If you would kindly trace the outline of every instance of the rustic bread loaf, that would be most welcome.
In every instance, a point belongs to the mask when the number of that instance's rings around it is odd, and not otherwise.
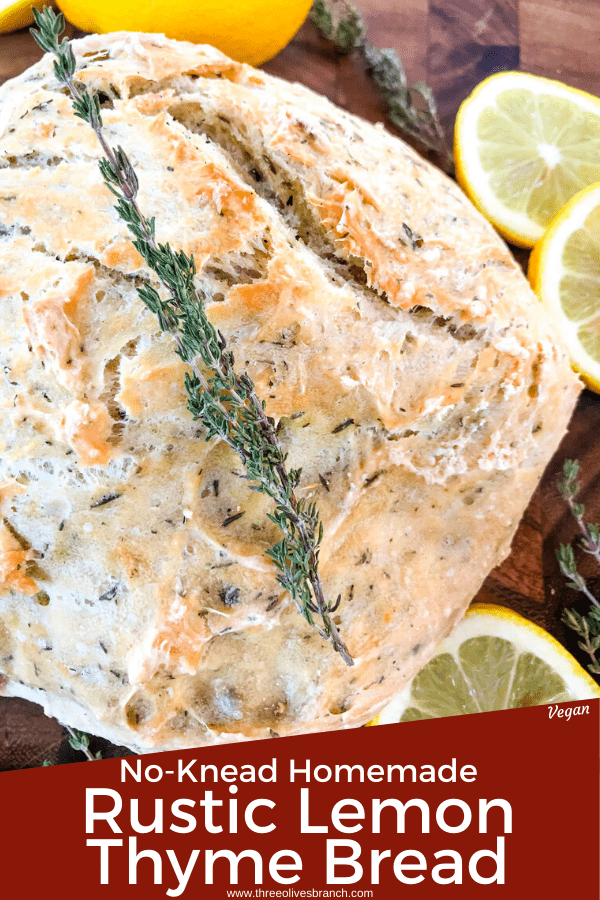
[[[209,312],[267,404],[293,466],[302,466],[301,494],[316,499],[326,529],[320,567],[327,597],[343,594],[337,621],[356,664],[350,669],[297,613],[263,552],[278,538],[265,496],[250,492],[238,459],[220,442],[207,443],[184,405],[183,366],[136,294],[136,285],[154,280],[133,247],[98,172],[99,149],[91,129],[73,115],[69,98],[55,80],[49,56],[0,90],[0,353],[5,376],[1,391],[0,667],[7,693],[35,700],[64,722],[139,750],[190,746],[362,724],[425,663],[462,614],[489,570],[505,557],[521,514],[567,424],[579,387],[555,334],[506,247],[453,183],[388,132],[345,113],[318,95],[229,60],[217,51],[152,35],[114,34],[75,42],[81,80],[101,93],[109,140],[126,148],[141,178],[140,206],[156,219],[158,238],[194,254]]]

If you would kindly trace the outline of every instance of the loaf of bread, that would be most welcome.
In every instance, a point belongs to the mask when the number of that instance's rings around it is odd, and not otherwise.
[[[47,57],[0,90],[0,352],[4,375],[1,391],[0,670],[5,693],[36,700],[61,721],[143,752],[361,725],[414,675],[460,618],[488,572],[506,556],[519,519],[568,422],[580,386],[553,330],[505,245],[454,184],[389,132],[347,114],[302,86],[289,84],[230,60],[211,47],[172,42],[160,36],[119,33],[75,41],[81,81],[100,93],[109,141],[126,149],[140,177],[140,207],[156,220],[157,238],[194,255],[210,318],[225,334],[239,370],[247,370],[276,422],[291,465],[303,467],[299,493],[316,501],[324,524],[321,572],[327,598],[342,597],[335,621],[356,663],[350,669],[299,615],[264,552],[278,537],[268,497],[249,491],[240,462],[222,442],[209,441],[186,409],[183,365],[135,289],[155,280],[133,247],[98,171],[99,147],[89,126],[76,117]]]

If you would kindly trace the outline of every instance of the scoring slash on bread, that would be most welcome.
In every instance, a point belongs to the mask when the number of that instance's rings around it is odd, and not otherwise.
[[[0,90],[0,354],[4,371],[0,433],[0,678],[7,694],[35,700],[63,722],[143,752],[362,725],[423,666],[462,614],[488,572],[505,557],[527,501],[566,428],[580,385],[542,308],[503,243],[454,183],[385,131],[345,113],[318,95],[230,60],[212,48],[122,32],[74,41],[79,80],[101,94],[104,122],[112,143],[123,145],[140,177],[139,207],[156,218],[157,238],[194,255],[211,322],[221,329],[240,369],[251,375],[293,466],[303,468],[298,493],[316,500],[325,529],[319,565],[326,597],[343,596],[335,619],[356,665],[350,669],[298,614],[263,552],[278,539],[268,498],[249,491],[239,459],[222,443],[205,440],[185,406],[183,365],[135,289],[154,278],[134,249],[98,170],[100,150],[91,128],[73,115],[70,99],[54,77],[50,55]]]

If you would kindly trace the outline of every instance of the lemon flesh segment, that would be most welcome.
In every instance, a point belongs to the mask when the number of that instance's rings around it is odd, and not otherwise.
[[[530,262],[530,281],[561,332],[573,365],[582,375],[587,384],[595,390],[600,391],[600,185],[592,185],[576,195],[553,220],[543,238],[538,244]]]
[[[518,708],[567,701],[571,699],[562,678],[544,661],[532,653],[524,653],[519,656],[508,701],[507,708]]]
[[[420,711],[433,717],[454,716],[478,711],[477,706],[470,694],[470,687],[453,656],[448,653],[442,653],[434,658],[413,680],[412,702]]]
[[[516,708],[600,697],[600,688],[571,655],[553,638],[537,626],[508,609],[486,604],[475,604],[451,636],[444,641],[431,661],[414,677],[412,681],[380,714],[373,724],[386,724]]]
[[[549,222],[571,197],[586,186],[600,180],[600,100],[556,82],[517,72],[496,74],[483,82],[465,102],[458,113],[455,138],[458,180],[474,202],[507,239],[524,246],[532,246],[542,235]]]
[[[461,668],[468,680],[480,711],[490,711],[506,708],[507,700],[515,662],[515,649],[512,643],[501,638],[486,635],[468,639],[461,644],[458,651],[458,657]]]
[[[34,19],[32,8],[34,7],[41,10],[47,0],[9,0],[0,0],[0,33],[9,33],[26,27],[34,23]]]

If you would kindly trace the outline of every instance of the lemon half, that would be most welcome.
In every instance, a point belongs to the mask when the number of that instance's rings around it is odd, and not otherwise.
[[[572,700],[586,700],[600,697],[600,688],[572,656],[557,641],[541,628],[509,609],[489,604],[474,604],[458,627],[440,646],[435,656],[400,694],[391,701],[371,724],[386,724],[555,703]]]
[[[9,0],[0,0],[0,33],[8,33],[28,26],[34,23],[34,18],[32,10],[33,7],[41,10],[44,5],[48,3],[48,0]]]
[[[223,2],[216,0],[157,0],[145,3],[134,0],[58,0],[58,4],[68,21],[84,31],[103,33],[120,30],[163,33],[169,38],[213,45],[235,60],[258,66],[270,59],[287,45],[306,18],[311,6],[311,0],[230,0]]]
[[[566,205],[552,221],[542,239],[536,246],[530,258],[528,274],[531,285],[558,326],[573,366],[593,390],[600,392],[600,183],[582,190]]]
[[[458,112],[455,129],[455,151],[457,179],[474,203],[508,241],[523,247],[532,247],[541,237],[549,222],[572,196],[585,187],[600,180],[600,100],[592,95],[569,87],[559,82],[520,72],[501,72],[483,81],[464,102]]]

